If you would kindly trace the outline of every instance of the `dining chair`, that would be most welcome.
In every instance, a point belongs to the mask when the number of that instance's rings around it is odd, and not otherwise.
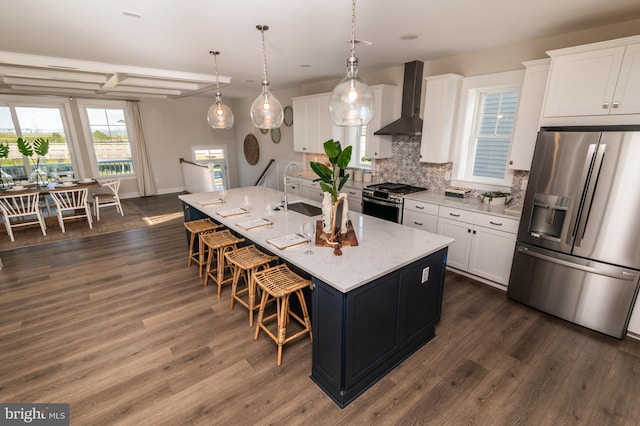
[[[51,191],[49,192],[55,204],[58,222],[64,234],[65,230],[64,221],[72,219],[86,218],[90,228],[92,228],[92,215],[88,200],[88,188],[83,188],[81,189],[59,190]],[[70,212],[71,213],[66,215],[64,214]]]
[[[106,207],[115,206],[118,212],[124,217],[124,214],[118,194],[119,193],[120,179],[112,179],[101,182],[101,187],[105,187],[111,192],[107,193],[92,193],[95,214],[98,221],[100,220],[99,209]]]
[[[36,224],[40,225],[43,235],[46,236],[46,226],[39,204],[39,192],[0,197],[0,210],[2,210],[4,224],[11,241],[15,241],[12,228],[14,228]],[[33,218],[35,215],[35,221]]]

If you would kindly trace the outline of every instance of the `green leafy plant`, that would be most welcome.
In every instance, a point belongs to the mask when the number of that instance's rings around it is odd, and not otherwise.
[[[37,177],[39,181],[39,170],[40,158],[47,155],[49,148],[49,140],[42,138],[36,138],[32,143],[26,139],[19,137],[17,140],[18,149],[22,155],[26,156],[31,158],[32,162],[35,166]],[[33,159],[34,154],[36,155],[36,160]]]
[[[331,138],[322,145],[332,167],[330,168],[324,164],[319,162],[310,162],[311,169],[320,177],[313,181],[319,181],[323,191],[331,194],[334,203],[338,200],[338,196],[340,191],[349,178],[348,174],[340,178],[339,174],[341,170],[348,166],[351,159],[352,151],[352,147],[348,146],[343,150],[339,141],[335,141]]]
[[[6,140],[4,144],[0,143],[0,166],[0,171],[2,171],[1,165],[2,161],[1,160],[4,159],[8,158],[9,154],[9,144]],[[5,175],[4,173],[0,173],[0,183],[1,183],[3,187],[7,182],[5,182]]]

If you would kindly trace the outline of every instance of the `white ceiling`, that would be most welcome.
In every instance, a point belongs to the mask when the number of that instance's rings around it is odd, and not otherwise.
[[[215,82],[214,63],[208,51],[219,50],[218,64],[221,80],[225,97],[242,97],[257,94],[262,76],[261,42],[257,24],[267,24],[272,28],[265,33],[269,79],[274,90],[314,81],[340,78],[345,74],[351,27],[351,0],[111,0],[98,2],[94,0],[3,0],[0,16],[0,93],[91,95],[126,97],[154,96],[173,97],[210,93]],[[515,43],[628,20],[640,18],[640,0],[360,0],[357,5],[356,38],[374,44],[355,48],[362,72],[374,71],[417,59],[426,60]],[[133,17],[123,12],[133,12],[141,17]]]

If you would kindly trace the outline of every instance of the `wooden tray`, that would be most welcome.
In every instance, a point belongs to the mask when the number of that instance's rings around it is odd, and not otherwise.
[[[338,241],[341,243],[342,247],[351,247],[358,246],[358,241],[353,228],[351,222],[348,222],[347,229],[347,233],[344,235],[338,235]],[[321,235],[325,233],[322,230],[322,220],[317,220],[316,222],[315,245],[322,247],[332,247],[327,241],[321,238]],[[327,237],[329,236],[327,233]]]

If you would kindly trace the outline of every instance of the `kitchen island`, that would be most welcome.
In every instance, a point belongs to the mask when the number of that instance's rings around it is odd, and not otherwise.
[[[309,245],[279,250],[267,241],[275,237],[298,232],[304,222],[315,222],[321,216],[307,216],[291,210],[285,212],[282,208],[272,216],[273,226],[247,230],[238,225],[249,219],[266,218],[266,206],[280,204],[283,193],[264,187],[248,187],[229,190],[224,204],[214,203],[220,196],[216,193],[185,194],[180,196],[185,210],[185,221],[209,217],[311,276],[314,288],[312,292],[313,362],[311,377],[339,406],[344,407],[411,354],[435,336],[435,324],[439,321],[447,250],[454,239],[414,229],[354,212],[348,212],[358,241],[357,247],[343,247],[341,256],[334,256],[331,248],[311,246],[313,254],[304,254]],[[224,217],[219,213],[238,208],[249,209],[249,215]],[[289,195],[289,203],[302,202],[318,206],[316,202]]]

